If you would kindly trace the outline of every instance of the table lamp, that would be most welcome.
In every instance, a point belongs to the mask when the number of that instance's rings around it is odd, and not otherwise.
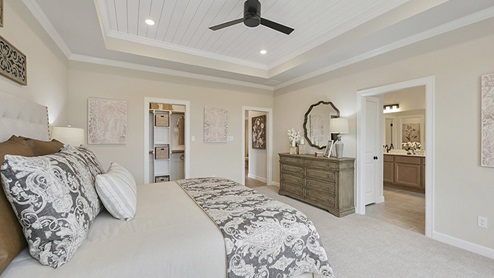
[[[336,157],[339,158],[343,157],[343,149],[344,145],[342,141],[341,140],[341,134],[349,133],[348,123],[348,119],[338,118],[332,118],[330,119],[330,123],[329,132],[332,133],[337,134],[337,140],[334,144],[334,145],[336,152]]]
[[[74,146],[79,146],[84,143],[84,129],[80,128],[76,128],[72,127],[70,125],[67,127],[53,127],[52,130],[52,139],[56,139],[65,144],[71,145]]]

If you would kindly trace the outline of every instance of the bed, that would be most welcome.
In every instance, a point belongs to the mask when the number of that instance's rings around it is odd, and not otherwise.
[[[229,255],[233,245],[238,246],[238,242],[233,243],[224,235],[231,227],[222,227],[220,223],[225,217],[217,202],[207,202],[215,195],[203,189],[208,187],[215,188],[230,184],[216,193],[216,198],[229,199],[224,196],[243,195],[247,201],[252,196],[262,199],[259,193],[229,181],[215,179],[213,184],[210,178],[140,185],[137,186],[137,212],[131,221],[116,220],[108,211],[103,210],[94,218],[86,238],[69,262],[57,268],[42,265],[30,255],[27,248],[23,249],[1,274],[1,278],[20,277],[200,277],[208,278],[231,277],[255,277],[249,272],[232,274],[231,268],[243,269],[245,265],[232,266],[233,261]],[[47,118],[47,108],[9,95],[0,94],[0,142],[7,140],[12,134],[43,140],[50,139]],[[289,277],[325,277],[332,276],[332,271],[329,266],[321,267],[321,262],[316,260],[319,269],[326,269],[321,273],[302,273]],[[319,248],[320,258],[326,255],[314,227],[311,243]],[[273,239],[268,239],[263,235],[256,238],[269,244]],[[262,212],[266,220],[272,212]],[[296,258],[296,262],[304,262],[304,258]],[[266,207],[274,206],[270,200]],[[262,261],[255,256],[254,261]],[[232,225],[231,221],[223,225]],[[268,255],[266,259],[273,260]]]

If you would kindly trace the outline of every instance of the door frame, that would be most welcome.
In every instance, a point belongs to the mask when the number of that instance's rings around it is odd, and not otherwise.
[[[190,142],[190,101],[184,100],[170,99],[149,97],[145,97],[144,100],[144,161],[144,184],[150,183],[149,176],[150,165],[149,160],[149,153],[150,149],[149,142],[150,137],[149,116],[149,111],[150,103],[162,103],[180,105],[185,105],[185,126],[184,131],[185,147],[184,154],[185,158],[184,169],[185,178],[190,178],[190,157],[191,153]]]
[[[267,117],[267,125],[266,132],[267,142],[266,149],[267,155],[266,167],[267,165],[266,174],[267,174],[266,181],[267,186],[272,184],[272,161],[273,153],[272,155],[273,143],[273,114],[271,108],[256,107],[246,106],[242,106],[242,115],[241,126],[242,134],[241,155],[242,163],[241,179],[242,183],[245,183],[245,143],[246,145],[245,136],[245,124],[246,116],[245,118],[246,111],[252,111],[265,112]]]
[[[363,115],[365,115],[365,98],[369,96],[374,96],[384,94],[390,92],[418,86],[425,86],[426,113],[425,117],[426,139],[425,149],[426,153],[425,192],[425,196],[426,200],[425,204],[426,208],[425,219],[425,235],[430,238],[434,229],[434,169],[435,153],[434,149],[435,141],[435,129],[434,125],[435,119],[434,97],[435,93],[435,77],[432,76],[420,78],[396,83],[368,89],[358,90],[357,93],[357,140],[356,197],[356,213],[361,214],[365,214],[365,190],[363,182],[365,179],[365,143],[366,135],[365,133]],[[382,132],[381,130],[376,132]]]

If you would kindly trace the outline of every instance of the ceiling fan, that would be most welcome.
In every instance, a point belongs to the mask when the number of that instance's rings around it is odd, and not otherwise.
[[[261,3],[257,0],[247,0],[244,4],[244,17],[239,19],[234,20],[210,27],[208,28],[214,31],[234,25],[243,22],[246,26],[251,27],[256,27],[260,24],[286,34],[288,35],[295,29],[280,24],[261,17]]]

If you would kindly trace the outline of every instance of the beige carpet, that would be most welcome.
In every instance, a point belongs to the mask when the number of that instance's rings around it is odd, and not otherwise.
[[[365,216],[354,214],[342,218],[338,218],[325,211],[287,197],[277,195],[278,188],[274,186],[265,186],[254,188],[264,194],[288,204],[304,212],[314,223],[319,232],[336,276],[340,278],[357,277],[474,277],[494,277],[494,260],[473,253],[436,241],[414,232]]]

